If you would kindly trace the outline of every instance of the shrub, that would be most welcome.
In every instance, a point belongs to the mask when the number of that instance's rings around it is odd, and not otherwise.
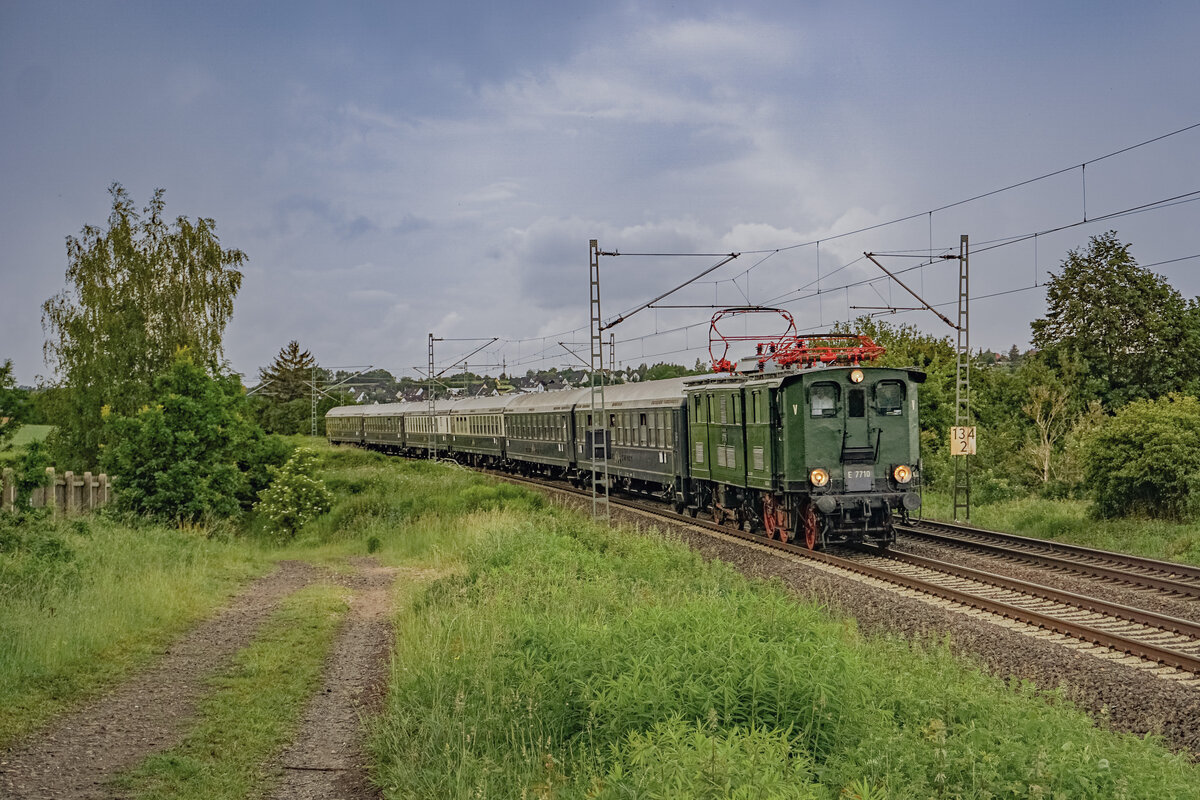
[[[311,475],[316,459],[315,453],[309,448],[298,448],[282,468],[275,471],[275,478],[267,488],[259,493],[260,500],[258,507],[259,512],[269,520],[277,538],[281,540],[291,539],[308,521],[330,510],[333,496],[321,480]]]
[[[1200,499],[1200,400],[1194,397],[1172,395],[1154,401],[1144,400],[1130,403],[1094,430],[1084,443],[1085,478],[1095,493],[1094,511],[1104,518],[1135,514],[1158,518],[1183,519],[1198,514]]]
[[[32,493],[36,489],[50,485],[46,470],[52,464],[42,442],[34,441],[29,443],[17,463],[15,471],[16,481],[16,493],[13,513],[19,516],[27,516],[35,512],[30,505]]]
[[[240,381],[234,376],[212,377],[191,361],[184,350],[169,370],[157,377],[154,384],[154,401],[132,416],[106,414],[101,467],[116,478],[117,508],[172,521],[191,522],[233,515],[252,502],[251,486],[265,484],[265,465],[282,460],[283,450],[247,419]]]
[[[8,603],[19,597],[22,602],[42,607],[55,590],[71,586],[78,579],[79,569],[74,550],[62,534],[64,526],[57,525],[43,516],[35,519],[17,519],[5,514],[0,520],[0,603]]]

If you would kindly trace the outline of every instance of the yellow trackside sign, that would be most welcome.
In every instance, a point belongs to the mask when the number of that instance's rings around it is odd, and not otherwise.
[[[956,426],[950,428],[950,434],[951,454],[955,456],[964,456],[976,454],[976,428],[973,426],[968,427],[962,426]]]

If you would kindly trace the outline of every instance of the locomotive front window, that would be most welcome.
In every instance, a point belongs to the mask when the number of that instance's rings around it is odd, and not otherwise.
[[[832,417],[837,415],[838,385],[830,383],[813,384],[810,397],[811,417]]]
[[[856,388],[849,391],[848,402],[848,416],[854,418],[860,418],[865,416],[865,391],[860,388]]]
[[[885,415],[901,415],[904,402],[904,383],[897,381],[882,381],[875,387],[875,395],[876,405],[879,413]]]

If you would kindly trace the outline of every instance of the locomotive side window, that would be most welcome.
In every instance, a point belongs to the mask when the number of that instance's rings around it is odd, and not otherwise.
[[[832,417],[837,415],[837,406],[839,390],[838,385],[831,383],[819,383],[812,386],[810,398],[811,417]]]
[[[865,416],[865,391],[860,388],[856,388],[849,391],[848,402],[848,416],[854,418],[860,418]]]
[[[897,381],[882,381],[875,386],[875,401],[877,409],[880,414],[897,416],[902,414],[904,399],[904,383]]]

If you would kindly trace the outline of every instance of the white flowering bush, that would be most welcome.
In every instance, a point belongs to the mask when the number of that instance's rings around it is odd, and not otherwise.
[[[276,538],[282,541],[290,539],[310,520],[330,510],[332,502],[332,494],[321,480],[312,476],[317,455],[309,448],[298,448],[282,467],[274,471],[274,478],[268,487],[258,493],[259,501],[256,507],[260,514],[268,520]]]

